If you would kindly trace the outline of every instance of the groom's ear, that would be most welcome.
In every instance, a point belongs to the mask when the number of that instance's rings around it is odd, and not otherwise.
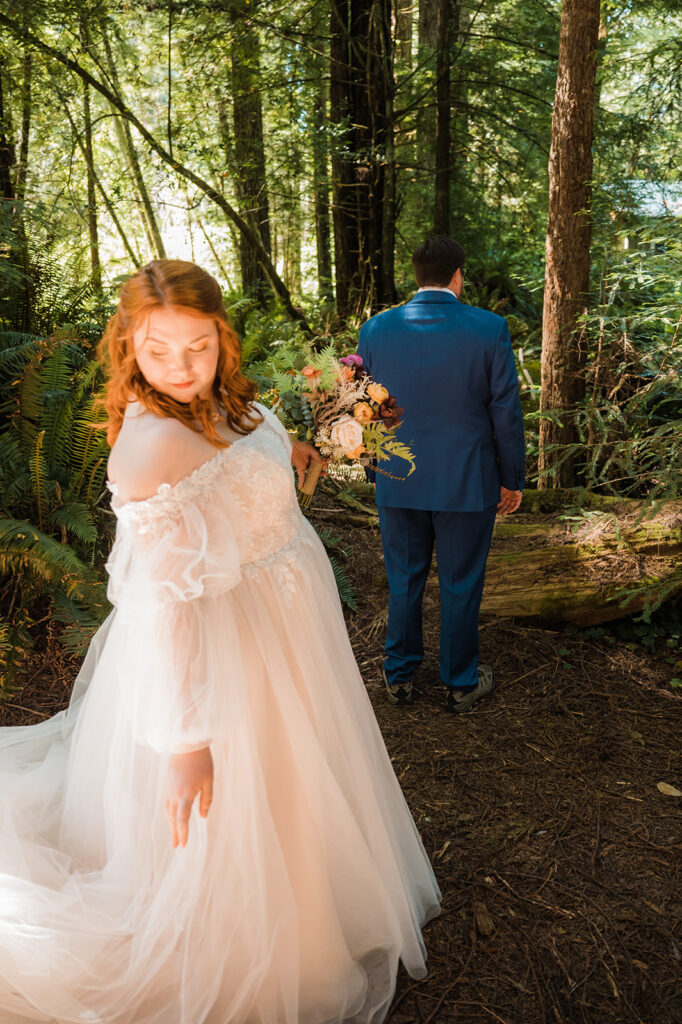
[[[464,278],[462,268],[460,267],[455,271],[450,286],[454,292],[458,299],[462,290]]]

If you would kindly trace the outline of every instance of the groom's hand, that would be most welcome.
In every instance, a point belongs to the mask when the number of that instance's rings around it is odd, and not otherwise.
[[[314,446],[295,439],[292,443],[291,463],[298,477],[299,487],[303,485],[308,467],[312,461],[324,463],[325,461]]]
[[[520,506],[522,498],[522,491],[518,490],[510,490],[502,486],[500,488],[500,501],[497,506],[497,511],[502,515],[506,515],[515,512]]]

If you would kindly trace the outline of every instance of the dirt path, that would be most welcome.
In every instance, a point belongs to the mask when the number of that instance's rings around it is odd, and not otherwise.
[[[636,1023],[679,1024],[682,1020],[682,798],[665,795],[656,788],[660,781],[682,789],[682,701],[668,685],[670,667],[645,651],[540,629],[519,628],[510,620],[488,620],[481,623],[481,657],[496,667],[498,686],[492,699],[460,718],[444,713],[438,670],[438,607],[435,587],[425,596],[425,661],[416,680],[416,703],[409,709],[387,705],[379,679],[386,591],[382,585],[379,538],[372,530],[354,531],[354,555],[346,566],[360,594],[358,612],[349,619],[351,638],[391,757],[444,893],[443,915],[425,929],[430,975],[417,983],[401,973],[389,1024],[584,1024]]]
[[[388,1024],[681,1024],[682,1015],[682,799],[659,792],[659,781],[682,789],[682,700],[667,684],[670,670],[663,660],[641,650],[538,629],[521,629],[509,620],[485,620],[481,626],[482,659],[496,665],[498,688],[491,700],[459,719],[444,712],[437,667],[438,607],[435,587],[425,598],[426,659],[416,683],[417,699],[413,708],[397,709],[386,704],[379,679],[386,593],[378,531],[349,526],[347,515],[319,502],[311,518],[354,548],[344,567],[358,590],[358,611],[348,617],[350,636],[393,762],[443,890],[443,914],[425,929],[430,974],[418,983],[401,973]],[[21,696],[0,711],[2,724],[32,723],[65,706],[75,669],[51,648],[32,657],[28,684]]]

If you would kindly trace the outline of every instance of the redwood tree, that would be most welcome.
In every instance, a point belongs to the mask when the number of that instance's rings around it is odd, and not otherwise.
[[[236,162],[234,179],[241,214],[259,236],[264,249],[271,254],[270,219],[266,179],[265,150],[261,91],[260,39],[257,27],[252,20],[257,5],[249,0],[231,0],[232,32],[230,48],[231,64],[234,157]],[[248,237],[241,234],[239,244],[242,284],[244,292],[265,302],[269,296],[268,281],[257,250]]]
[[[334,129],[335,141],[332,147],[332,168],[334,184],[333,207],[337,309],[341,319],[362,315],[395,301],[393,274],[393,231],[395,216],[395,187],[393,142],[393,72],[392,65],[391,0],[330,0],[330,121]]]
[[[589,288],[591,225],[590,212],[596,65],[601,0],[564,0],[562,8],[559,55],[549,166],[549,209],[547,230],[540,411],[550,415],[542,417],[540,428],[539,486],[546,488],[573,486],[575,482],[575,458],[565,448],[577,442],[576,409],[584,393],[585,350],[580,338],[579,319],[586,306]]]

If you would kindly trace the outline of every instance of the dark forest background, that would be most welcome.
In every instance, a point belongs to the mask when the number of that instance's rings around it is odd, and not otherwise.
[[[682,479],[680,357],[682,14],[675,0],[414,0],[151,0],[143,2],[13,0],[0,10],[0,641],[6,653],[24,648],[41,617],[58,615],[76,649],[103,614],[102,559],[112,535],[105,499],[106,444],[90,427],[102,382],[93,354],[123,278],[148,260],[165,256],[192,259],[209,269],[223,285],[228,312],[243,338],[245,365],[265,394],[292,354],[333,342],[340,353],[353,350],[362,319],[414,294],[410,252],[430,233],[451,234],[468,253],[463,300],[502,313],[510,324],[526,420],[530,487],[599,497],[675,503]],[[673,570],[664,595],[672,595],[682,584]]]

